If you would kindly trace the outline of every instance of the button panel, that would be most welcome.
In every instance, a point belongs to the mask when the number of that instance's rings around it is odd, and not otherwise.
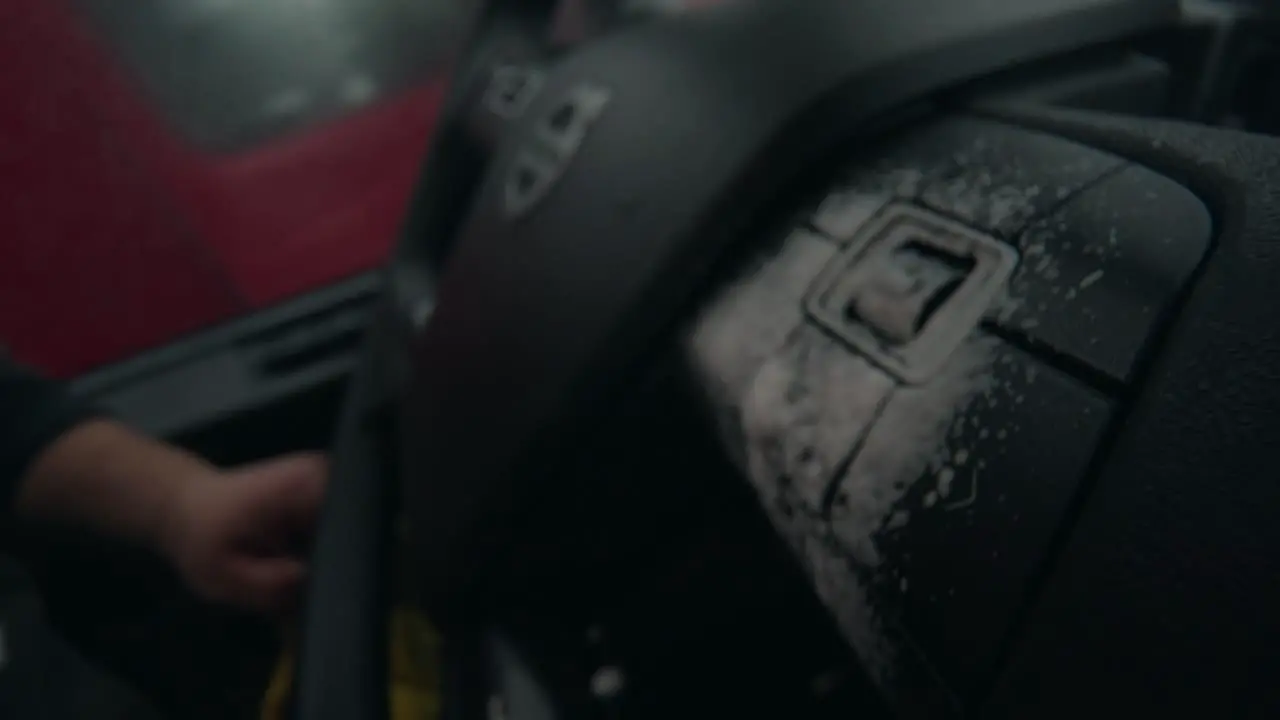
[[[950,148],[942,169],[927,179],[919,197],[924,205],[973,227],[1005,239],[1014,239],[1035,219],[1049,212],[1087,186],[1124,164],[1120,158],[1050,135],[990,121],[959,120],[944,129]]]
[[[807,287],[810,299],[829,277],[849,277],[848,260],[871,248],[887,222],[872,222],[843,250],[814,233],[796,231],[704,306],[686,346],[690,365],[720,426],[727,451],[738,463],[779,534],[788,542],[853,649],[903,714],[936,717],[961,713],[966,701],[984,683],[1052,535],[1058,530],[1112,409],[1105,397],[979,328],[971,328],[931,377],[919,384],[906,383],[872,361],[868,354],[799,310]],[[954,266],[928,257],[907,260],[928,267],[925,288],[944,289],[961,274]],[[928,212],[910,211],[905,217],[931,219]],[[887,221],[899,208],[889,207],[879,217]]]
[[[505,173],[503,188],[503,208],[509,217],[514,218],[527,214],[546,198],[552,188],[562,177],[585,141],[591,128],[598,120],[609,103],[611,95],[607,89],[584,82],[571,88],[558,97],[551,109],[537,119],[532,137],[526,138],[516,153]]]
[[[505,120],[514,120],[521,116],[536,95],[541,91],[545,80],[545,73],[538,67],[525,65],[507,64],[494,68],[483,98],[483,106],[494,115]]]
[[[864,665],[904,716],[962,716],[992,682],[1003,646],[1074,500],[1114,412],[1113,385],[1079,369],[1085,364],[1118,380],[1130,380],[1140,353],[1207,251],[1212,225],[1204,205],[1174,182],[1072,142],[984,120],[961,117],[928,125],[856,169],[812,209],[807,230],[793,232],[782,251],[722,289],[693,331],[690,358],[722,429],[724,442]],[[802,315],[796,315],[797,289],[804,285]]]

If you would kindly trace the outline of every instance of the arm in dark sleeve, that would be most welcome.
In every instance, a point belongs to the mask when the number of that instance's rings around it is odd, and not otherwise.
[[[0,347],[0,520],[9,514],[19,483],[32,462],[42,450],[67,430],[93,414],[88,405],[73,398],[63,384],[47,379],[13,362]]]
[[[47,720],[93,717],[105,720],[151,720],[158,717],[138,694],[92,665],[50,627],[31,579],[14,563],[0,557],[0,718],[41,718]],[[62,384],[45,378],[10,361],[0,347],[0,525],[7,516],[20,481],[41,451],[78,423],[94,415],[88,406],[74,399]]]

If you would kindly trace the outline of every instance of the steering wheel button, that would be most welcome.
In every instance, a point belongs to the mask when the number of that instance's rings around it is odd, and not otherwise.
[[[742,424],[750,450],[746,461],[758,492],[771,506],[780,494],[793,496],[814,515],[821,513],[840,467],[876,419],[880,408],[896,387],[892,378],[815,327],[806,327],[795,333],[788,344],[760,368],[745,394],[742,406]]]
[[[1120,158],[1053,136],[988,120],[960,119],[942,124],[936,132],[945,137],[947,157],[924,181],[920,199],[927,207],[1004,239],[1015,239],[1031,222],[1060,205],[1082,189],[1122,164]]]
[[[902,205],[893,205],[863,230],[841,257],[826,270],[807,300],[807,309],[811,318],[903,380],[915,384],[928,381],[975,326],[1001,290],[1016,261],[1016,253],[1006,245],[927,212]]]
[[[884,405],[843,474],[835,481],[829,514],[831,531],[866,579],[868,604],[882,621],[882,637],[857,647],[867,661],[903,662],[903,655],[915,653],[962,699],[972,701],[993,678],[1001,644],[1030,591],[1038,566],[1063,522],[1111,416],[1111,405],[1102,395],[1065,374],[1042,365],[1038,359],[979,330],[964,344],[934,381],[924,386],[898,388]],[[885,646],[901,648],[897,658],[885,660]]]
[[[1213,230],[1211,217],[1205,205],[1186,188],[1145,168],[1131,165],[1101,184],[1079,195],[1056,213],[1033,226],[1020,240],[1023,262],[1011,280],[1008,300],[994,311],[996,323],[1077,360],[1098,373],[1120,382],[1130,381],[1142,353],[1207,253]]]
[[[544,75],[540,69],[519,65],[503,65],[493,71],[484,99],[484,105],[491,112],[501,118],[509,120],[519,117],[542,88]]]
[[[560,157],[566,160],[578,151],[590,128],[600,116],[609,102],[610,94],[608,90],[588,84],[581,84],[572,88],[565,97],[556,102],[540,123],[537,133],[540,141],[548,146]]]
[[[820,205],[811,222],[813,228],[824,235],[840,242],[851,240],[863,226],[883,208],[890,198],[886,195],[843,190],[828,195]]]
[[[859,286],[846,310],[846,315],[850,320],[866,322],[873,331],[891,343],[902,344],[914,339],[928,298],[920,284],[894,268],[886,268],[887,272],[882,275],[874,274],[863,284]]]
[[[532,209],[546,194],[554,183],[560,171],[559,164],[553,159],[526,149],[517,155],[507,172],[504,189],[504,209],[509,216],[520,216]]]

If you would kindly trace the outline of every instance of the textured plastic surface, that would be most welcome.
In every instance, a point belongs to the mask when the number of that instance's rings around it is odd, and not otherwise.
[[[703,271],[734,243],[762,206],[877,116],[921,95],[1023,59],[1118,37],[1169,20],[1176,5],[1152,0],[1057,0],[1045,4],[992,0],[982,13],[942,0],[904,4],[742,2],[675,19],[644,24],[591,45],[562,62],[548,77],[547,88],[497,155],[498,169],[485,183],[442,285],[436,316],[416,349],[418,384],[411,398],[413,432],[406,500],[412,508],[411,544],[423,564],[426,590],[438,613],[465,608],[478,569],[510,536],[512,517],[529,492],[557,493],[550,464],[566,450],[620,376],[660,336],[703,281]],[[506,182],[506,166],[565,89],[585,80],[611,90],[611,104],[552,193],[517,224],[507,221],[497,206]]]
[[[1004,108],[1003,117],[1070,136],[1131,158],[1182,183],[1206,201],[1219,224],[1216,246],[1161,349],[1074,529],[1012,656],[1012,663],[988,709],[988,717],[1076,718],[1091,714],[1139,711],[1146,716],[1274,717],[1280,710],[1280,691],[1273,680],[1280,665],[1280,617],[1274,612],[1280,593],[1280,526],[1274,519],[1280,500],[1273,457],[1280,420],[1280,336],[1276,332],[1276,307],[1280,305],[1280,141],[1268,138],[1170,123],[1147,123],[1095,115]]]
[[[1037,358],[1006,345],[996,345],[989,388],[970,402],[953,423],[935,459],[898,504],[875,540],[891,573],[880,575],[880,606],[896,613],[904,631],[965,705],[971,705],[993,680],[1003,645],[1014,626],[1014,617],[1026,603],[1054,535],[1062,525],[1112,413],[1112,402],[1069,376],[1044,366]],[[853,499],[859,490],[852,477],[846,479]],[[856,503],[849,499],[846,512]]]
[[[854,167],[809,217],[817,233],[793,232],[777,251],[752,264],[743,278],[719,292],[692,331],[692,361],[731,453],[759,493],[775,525],[789,539],[848,639],[908,717],[976,707],[989,688],[1060,533],[1067,531],[1095,451],[1113,421],[1119,384],[1101,377],[1110,368],[1122,380],[1149,349],[1205,254],[1212,229],[1204,203],[1178,184],[1110,152],[1013,125],[956,117],[929,124]],[[941,374],[919,388],[897,386],[837,333],[824,334],[803,323],[796,300],[836,265],[835,252],[824,243],[860,248],[898,211],[892,201],[910,200],[999,234],[1021,251],[1021,264],[1007,297],[993,304],[985,325],[1020,350],[978,331],[951,357]],[[1077,353],[1079,363],[1063,361],[1063,353]]]
[[[1172,71],[1167,63],[1138,53],[1116,57],[1108,55],[1065,63],[1059,68],[1037,68],[1011,72],[1012,77],[1001,79],[993,83],[991,97],[1004,101],[1147,116],[1157,116],[1167,111],[1171,101]]]

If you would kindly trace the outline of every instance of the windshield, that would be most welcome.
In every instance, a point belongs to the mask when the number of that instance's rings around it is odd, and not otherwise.
[[[237,150],[310,125],[350,113],[405,89],[440,69],[463,30],[469,3],[411,0],[76,0],[94,27],[181,134],[202,148],[220,151]]]

